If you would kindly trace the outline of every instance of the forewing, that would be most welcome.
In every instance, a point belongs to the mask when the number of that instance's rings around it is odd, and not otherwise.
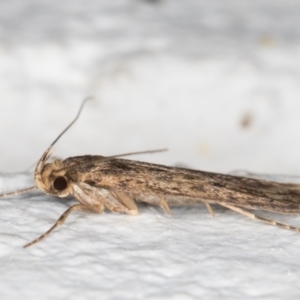
[[[137,199],[146,195],[156,195],[165,197],[170,205],[175,204],[181,205],[188,204],[193,204],[204,201],[212,203],[221,203],[248,208],[285,212],[296,212],[300,211],[300,190],[299,185],[293,184],[287,184],[236,176],[179,168],[170,167],[142,162],[122,159],[103,160],[103,157],[95,156],[71,157],[64,162],[75,167],[71,167],[67,175],[74,181],[87,183],[92,186],[129,193]]]

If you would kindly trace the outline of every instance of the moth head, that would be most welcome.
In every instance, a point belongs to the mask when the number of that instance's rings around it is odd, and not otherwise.
[[[84,105],[92,97],[88,97],[83,101],[77,114],[73,121],[64,129],[46,150],[41,157],[38,162],[35,170],[34,177],[36,184],[34,188],[38,188],[48,194],[55,196],[61,197],[65,197],[70,194],[72,188],[69,180],[66,175],[67,170],[63,168],[63,162],[60,160],[55,160],[51,163],[47,162],[51,155],[51,151],[53,147],[60,138],[76,121],[80,115]]]
[[[50,163],[45,163],[39,174],[36,174],[35,179],[37,186],[46,193],[53,196],[57,196],[61,198],[65,197],[69,195],[71,191],[71,187],[70,182],[66,174],[67,170],[65,169],[62,161],[58,159]]]

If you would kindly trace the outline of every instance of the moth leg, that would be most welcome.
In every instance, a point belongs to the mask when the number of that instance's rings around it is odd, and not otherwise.
[[[168,214],[172,216],[172,213],[166,200],[163,196],[155,195],[136,195],[135,199],[136,198],[141,201],[154,205],[160,206],[166,214]]]
[[[118,199],[111,191],[104,189],[100,189],[100,188],[96,190],[99,196],[100,194],[102,204],[108,209],[114,212],[118,212],[125,213],[129,215],[136,215],[138,212],[137,206],[136,209],[132,209],[127,207],[123,205],[122,200]],[[127,194],[125,202],[127,201],[127,205],[130,201],[130,196],[127,197]],[[125,199],[125,194],[120,194],[123,200]],[[131,207],[134,200],[132,198],[131,202]]]
[[[173,216],[173,215],[167,203],[163,197],[160,197],[159,205],[163,210],[165,213],[171,216]]]
[[[93,206],[88,206],[81,204],[75,204],[67,209],[60,217],[51,228],[39,237],[31,242],[23,246],[25,248],[26,248],[40,241],[46,237],[57,227],[61,225],[65,222],[67,218],[71,213],[73,211],[79,211],[92,212],[101,214],[103,212],[104,208],[104,206],[100,204],[101,205]]]
[[[121,192],[114,191],[112,192],[115,198],[121,202],[124,206],[128,208],[128,211],[125,213],[132,215],[137,215],[138,213],[138,208],[135,201],[133,197],[132,197],[128,194]]]
[[[78,184],[73,184],[73,196],[80,202],[88,206],[93,206],[98,204],[102,204],[106,208],[114,212],[122,212],[131,215],[138,215],[138,209],[133,198],[126,194],[119,192],[113,191],[106,189],[95,187],[93,187],[88,184],[82,182]]]
[[[214,211],[213,210],[208,202],[204,202],[205,205],[208,211],[212,217],[215,217]]]
[[[287,224],[278,222],[273,220],[262,217],[249,212],[237,207],[225,204],[218,204],[227,208],[243,215],[252,219],[255,219],[260,220],[270,225],[276,226],[289,230],[300,232],[300,228],[291,226]]]

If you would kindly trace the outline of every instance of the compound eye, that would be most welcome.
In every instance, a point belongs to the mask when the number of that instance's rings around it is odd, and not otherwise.
[[[62,191],[66,189],[68,185],[68,183],[65,177],[60,176],[56,178],[53,182],[53,187],[58,191]]]

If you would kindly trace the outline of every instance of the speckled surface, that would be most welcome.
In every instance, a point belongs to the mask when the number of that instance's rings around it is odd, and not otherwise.
[[[239,170],[268,174],[288,174],[293,177],[280,176],[279,180],[300,181],[299,153],[300,103],[300,47],[299,1],[227,1],[226,5],[221,1],[99,1],[25,1],[15,0],[0,4],[0,140],[0,191],[9,191],[31,185],[33,166],[46,148],[75,115],[82,99],[88,95],[95,95],[95,100],[87,104],[79,121],[56,145],[54,155],[61,157],[86,154],[107,155],[168,147],[168,153],[138,156],[134,159],[220,172]],[[245,299],[299,299],[300,264],[298,260],[299,234],[253,221],[222,208],[214,207],[217,218],[212,218],[203,206],[175,208],[173,217],[165,216],[157,207],[141,206],[140,215],[135,217],[110,213],[99,215],[73,213],[64,225],[39,244],[27,249],[21,247],[47,230],[75,200],[61,200],[33,192],[22,196],[0,199],[0,299]],[[263,214],[299,226],[300,217]]]

